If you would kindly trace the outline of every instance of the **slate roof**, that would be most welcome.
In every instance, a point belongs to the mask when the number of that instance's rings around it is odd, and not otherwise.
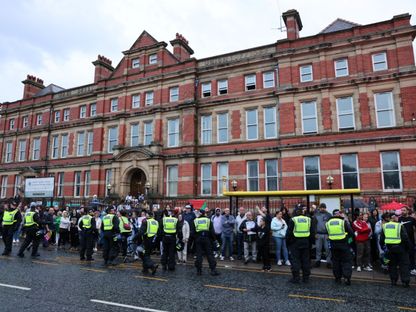
[[[352,22],[339,18],[338,17],[335,21],[330,24],[320,32],[320,34],[327,33],[335,32],[337,31],[349,29],[359,25],[359,24]]]
[[[65,89],[56,85],[52,84],[49,85],[35,94],[36,98],[38,96],[44,96],[44,95],[57,93],[61,91],[65,90]]]

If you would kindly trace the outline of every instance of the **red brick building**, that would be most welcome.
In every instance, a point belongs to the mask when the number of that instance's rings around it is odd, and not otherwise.
[[[150,192],[163,196],[216,197],[221,195],[223,176],[229,188],[232,180],[237,181],[239,190],[327,189],[326,177],[333,176],[333,188],[361,188],[364,194],[384,196],[393,192],[405,196],[414,194],[416,182],[416,69],[412,43],[416,34],[416,28],[410,24],[410,14],[395,16],[390,20],[362,26],[339,18],[317,35],[302,38],[298,35],[303,26],[298,11],[291,10],[283,14],[288,37],[268,45],[197,60],[186,39],[178,33],[172,42],[173,52],[169,51],[165,42],[160,42],[144,31],[129,49],[123,52],[123,58],[115,68],[107,57],[100,56],[93,63],[95,67],[94,83],[71,89],[63,89],[53,84],[45,87],[41,79],[31,76],[24,80],[23,100],[2,103],[0,123],[0,197],[10,197],[17,193],[25,177],[55,176],[55,197],[105,197],[109,183],[113,194],[123,195],[145,191],[146,181]]]

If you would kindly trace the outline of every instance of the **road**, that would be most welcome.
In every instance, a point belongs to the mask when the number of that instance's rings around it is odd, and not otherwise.
[[[238,311],[242,312],[271,311],[319,311],[323,310],[340,311],[416,311],[415,285],[413,280],[410,290],[399,287],[391,287],[385,277],[379,278],[354,276],[353,286],[336,285],[328,272],[314,270],[309,284],[292,285],[287,282],[290,274],[287,268],[267,273],[259,271],[259,266],[246,266],[236,263],[225,266],[223,261],[219,270],[221,275],[217,277],[210,277],[208,269],[204,268],[203,276],[197,276],[193,265],[177,265],[176,272],[163,272],[159,270],[155,276],[141,274],[141,263],[122,264],[111,268],[104,267],[99,255],[95,255],[96,260],[90,264],[79,261],[77,254],[40,248],[41,257],[33,261],[27,254],[24,259],[0,256],[0,312],[40,311],[148,311],[153,312],[170,311]],[[0,243],[0,251],[4,247]]]

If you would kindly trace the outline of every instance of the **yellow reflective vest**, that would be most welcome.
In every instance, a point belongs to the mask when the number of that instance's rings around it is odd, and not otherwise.
[[[326,228],[328,232],[328,238],[331,240],[341,240],[346,238],[347,234],[345,231],[345,221],[341,219],[335,218],[326,222]]]
[[[211,222],[209,218],[205,217],[199,217],[194,220],[195,230],[196,232],[209,231],[210,226],[210,222]]]
[[[24,227],[29,227],[35,225],[39,226],[38,225],[34,220],[34,216],[36,212],[34,212],[30,211],[25,214],[24,221]]]
[[[178,220],[176,218],[172,217],[164,217],[163,220],[163,228],[165,233],[168,234],[175,234],[176,232],[177,224]]]
[[[148,237],[152,237],[156,235],[158,231],[159,225],[158,221],[157,221],[154,219],[148,219],[146,223],[147,223],[147,227],[146,234]]]
[[[386,245],[399,244],[401,243],[401,224],[396,222],[389,222],[387,223],[382,226],[385,237],[385,243]]]
[[[3,218],[2,226],[9,226],[14,224],[18,220],[15,220],[15,215],[17,214],[18,210],[19,209],[15,209],[12,211],[4,211]]]
[[[292,218],[294,225],[293,235],[297,238],[302,238],[309,237],[310,235],[311,220],[309,217],[303,216],[297,216]]]

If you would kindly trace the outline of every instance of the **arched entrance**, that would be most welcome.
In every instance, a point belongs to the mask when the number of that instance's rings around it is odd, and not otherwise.
[[[145,174],[142,169],[136,169],[131,173],[130,186],[130,195],[137,197],[137,196],[141,194],[145,194],[146,175]]]

